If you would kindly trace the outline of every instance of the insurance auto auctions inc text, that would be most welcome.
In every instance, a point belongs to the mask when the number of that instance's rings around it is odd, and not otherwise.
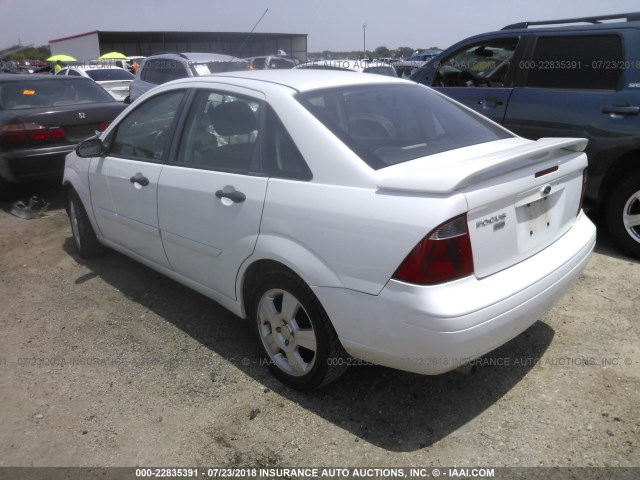
[[[494,468],[446,468],[442,469],[434,468],[372,468],[269,468],[247,469],[251,472],[242,472],[241,478],[250,475],[254,478],[276,479],[283,478],[334,478],[338,479],[353,478],[371,478],[380,479],[403,478],[437,478],[441,477],[464,478],[491,478],[495,476]],[[214,469],[213,475],[208,476],[216,478],[238,478],[233,475],[232,469]]]

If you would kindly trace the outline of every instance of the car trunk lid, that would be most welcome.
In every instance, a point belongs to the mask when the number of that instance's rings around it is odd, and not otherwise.
[[[582,152],[587,143],[585,139],[547,138],[532,142],[518,137],[465,148],[420,159],[391,167],[379,178],[378,187],[384,190],[443,195],[464,194],[468,206],[467,223],[471,242],[475,276],[482,278],[522,261],[549,246],[571,228],[578,214],[583,184],[583,173],[587,165],[586,157]]]
[[[85,106],[77,105],[70,105],[68,109],[61,107],[56,107],[55,111],[50,107],[46,107],[31,109],[16,116],[11,123],[15,125],[23,125],[28,130],[34,126],[43,127],[47,129],[56,129],[60,128],[64,130],[64,135],[55,137],[47,140],[47,144],[75,144],[93,135],[98,131],[102,131],[126,106],[120,103],[115,102],[111,103],[103,103],[89,104]]]
[[[115,99],[119,101],[123,101],[129,94],[129,87],[131,83],[131,80],[115,80],[111,81],[104,81],[98,82],[101,86],[111,94]]]

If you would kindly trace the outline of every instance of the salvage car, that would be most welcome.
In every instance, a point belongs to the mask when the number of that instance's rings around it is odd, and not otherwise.
[[[589,160],[589,172],[586,193],[587,207],[601,208],[608,232],[619,248],[628,255],[640,259],[640,48],[640,12],[622,14],[538,21],[528,21],[506,26],[501,30],[474,36],[458,42],[411,76],[412,80],[434,88],[499,123],[525,138],[579,136],[589,140],[586,152]]]
[[[586,163],[584,139],[565,138],[526,140],[443,95],[412,82],[384,76],[325,71],[269,70],[231,73],[172,81],[145,94],[100,136],[83,142],[66,160],[64,183],[73,239],[81,257],[90,258],[111,247],[217,301],[239,317],[248,318],[264,358],[276,376],[290,386],[305,390],[327,385],[344,371],[351,359],[424,374],[442,374],[494,349],[531,326],[563,295],[585,266],[595,243],[595,228],[581,209]]]
[[[125,108],[124,104],[115,101],[105,90],[90,79],[75,77],[24,74],[10,75],[0,75],[0,188],[6,190],[10,184],[21,183],[49,177],[62,176],[65,156],[81,141],[101,131]]]
[[[224,54],[187,52],[189,53],[163,53],[150,56],[143,60],[133,81],[129,86],[128,102],[133,102],[143,94],[156,86],[176,79],[201,76],[222,72],[241,70],[249,70],[250,66],[247,60]]]
[[[97,65],[75,66],[71,66],[63,68],[56,73],[56,75],[63,76],[67,75],[72,76],[79,76],[89,78],[93,80],[106,90],[115,100],[124,102],[129,95],[129,87],[135,76],[129,71],[114,65],[104,64],[95,64]]]
[[[370,73],[394,77],[398,76],[396,70],[390,65],[384,62],[375,61],[369,60],[332,59],[326,60],[313,61],[298,65],[295,69],[314,70],[351,71],[356,72]]]

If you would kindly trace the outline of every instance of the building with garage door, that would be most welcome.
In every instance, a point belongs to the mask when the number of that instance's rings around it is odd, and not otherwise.
[[[147,56],[160,52],[202,52],[219,53],[243,57],[249,57],[273,54],[281,50],[306,62],[307,57],[307,34],[275,33],[207,32],[138,32],[94,31],[49,41],[52,55],[61,54],[69,55],[81,62],[98,59],[102,54],[114,51],[130,56]]]

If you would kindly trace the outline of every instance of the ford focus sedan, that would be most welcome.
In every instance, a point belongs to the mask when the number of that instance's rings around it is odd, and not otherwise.
[[[595,228],[581,210],[587,164],[584,139],[559,138],[530,141],[517,136],[467,108],[428,88],[395,78],[344,72],[278,70],[230,73],[173,81],[146,93],[98,137],[84,141],[66,160],[64,179],[68,212],[77,251],[87,259],[110,247],[206,295],[247,321],[238,328],[252,327],[261,352],[275,375],[287,385],[304,390],[324,386],[337,378],[354,359],[422,374],[441,374],[490,351],[523,332],[555,304],[585,267],[595,243]]]

